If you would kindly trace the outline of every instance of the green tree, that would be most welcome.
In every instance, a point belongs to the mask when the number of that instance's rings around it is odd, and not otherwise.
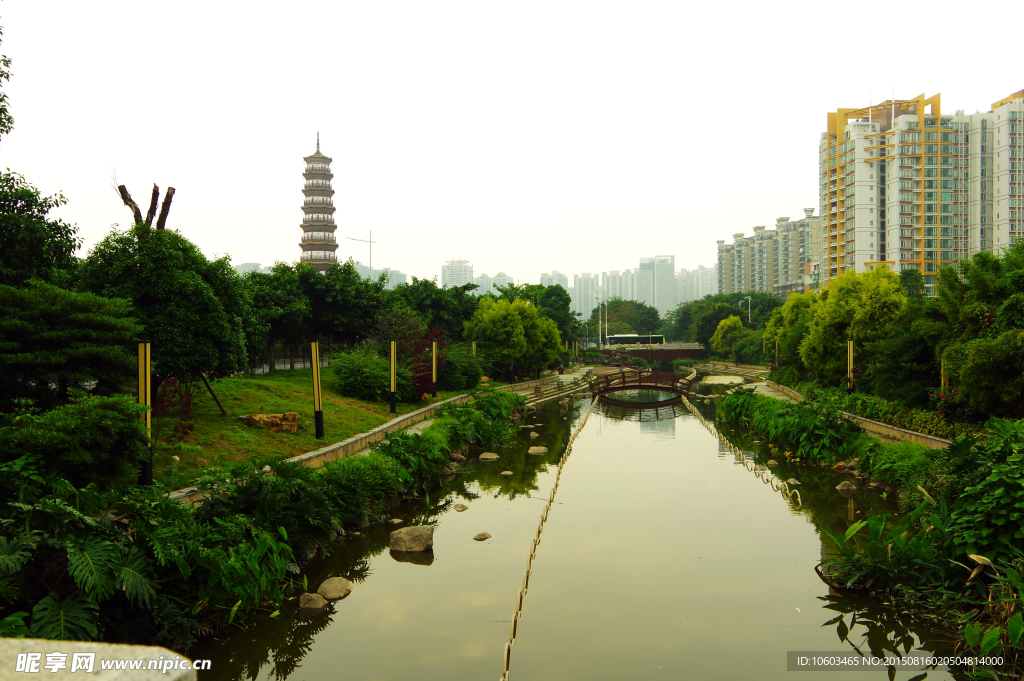
[[[883,338],[884,330],[896,319],[908,300],[898,277],[883,266],[863,273],[847,272],[830,281],[818,304],[814,305],[814,313],[800,347],[800,356],[805,365],[825,384],[838,384],[847,373],[847,340],[854,340],[856,351],[863,352],[866,345]]]
[[[900,283],[907,297],[915,299],[923,297],[923,290],[924,281],[921,272],[915,266],[908,269],[901,270],[899,275]]]
[[[302,293],[309,302],[308,331],[310,338],[317,338],[333,346],[334,341],[349,345],[359,342],[372,334],[373,319],[389,304],[392,297],[385,289],[384,280],[373,281],[360,276],[351,259],[345,263],[332,265],[323,274],[304,264],[296,265],[294,270],[297,275]]]
[[[137,363],[132,348],[141,328],[131,316],[131,308],[127,301],[65,290],[37,280],[25,287],[0,286],[0,308],[5,312],[0,319],[0,411],[7,411],[15,399],[31,399],[39,408],[51,408],[68,402],[71,390],[90,390],[93,394],[104,395],[132,391],[137,374]]]
[[[774,309],[764,331],[764,339],[768,354],[776,364],[794,366],[801,374],[807,370],[800,356],[799,349],[813,315],[813,306],[820,301],[820,295],[811,292],[801,294],[790,293],[782,307]]]
[[[742,322],[738,316],[732,315],[720,321],[711,339],[711,345],[715,352],[721,355],[732,357],[734,354],[735,345],[741,340],[750,333],[744,327]]]
[[[246,274],[242,281],[251,305],[251,313],[247,318],[247,338],[248,356],[253,359],[266,357],[271,371],[276,370],[275,348],[278,343],[282,343],[288,348],[294,348],[308,337],[308,325],[310,314],[310,303],[300,282],[300,273],[290,265],[277,263],[270,273],[252,272]],[[300,264],[303,269],[312,269]],[[315,277],[321,276],[313,270]]]
[[[699,343],[705,347],[709,347],[710,340],[720,321],[731,315],[739,316],[746,327],[755,330],[764,328],[774,310],[782,305],[784,301],[773,295],[756,292],[717,294],[706,296],[699,300],[681,304],[667,315],[661,330],[668,339]],[[752,299],[749,302],[745,300],[748,296]]]
[[[546,286],[538,298],[537,303],[541,314],[550,319],[556,324],[563,344],[574,336],[579,335],[580,327],[579,314],[571,311],[571,298],[566,290],[560,285]]]
[[[249,306],[244,286],[226,257],[212,261],[207,260],[195,245],[173,230],[158,230],[141,223],[127,230],[114,230],[95,247],[79,267],[80,287],[100,295],[128,300],[147,337],[152,340],[154,372],[161,378],[173,376],[184,383],[194,384],[200,373],[229,374],[243,370],[246,364],[245,327]]]
[[[6,94],[0,88],[0,137],[9,133],[13,128],[13,118],[10,113],[8,106],[8,99]],[[0,55],[0,85],[9,80],[11,61],[6,55]],[[0,43],[2,43],[2,28],[0,28]]]
[[[478,303],[478,298],[471,292],[478,287],[473,283],[457,287],[438,287],[435,281],[413,277],[412,282],[397,286],[392,293],[397,296],[418,315],[427,327],[439,329],[447,338],[454,341],[462,338],[464,323],[472,318]]]
[[[500,362],[499,370],[512,372],[516,364],[527,373],[534,374],[559,357],[561,348],[557,326],[553,321],[540,315],[536,307],[521,299],[512,302],[483,297],[471,321],[466,322],[464,335],[467,339],[487,344],[491,352]]]
[[[608,327],[617,322],[623,323],[634,329],[636,333],[645,335],[657,333],[661,324],[657,309],[640,301],[625,300],[620,297],[614,297],[606,302]],[[588,322],[589,328],[596,329],[598,321],[598,307],[592,311]],[[606,306],[602,306],[600,314],[603,326]]]
[[[77,228],[58,219],[48,219],[48,211],[68,203],[61,194],[45,198],[19,174],[8,171],[0,174],[0,284],[21,285],[31,279],[52,280],[58,272],[70,270],[75,262],[74,253],[81,244],[81,240],[77,235]]]

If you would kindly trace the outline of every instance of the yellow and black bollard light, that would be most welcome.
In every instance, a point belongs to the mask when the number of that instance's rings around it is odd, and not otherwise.
[[[397,413],[396,375],[396,341],[391,341],[391,365],[390,370],[391,374],[390,389],[391,387],[390,402],[390,413]]]
[[[141,339],[138,343],[138,404],[146,407],[146,411],[139,417],[146,425],[149,453],[141,468],[139,476],[139,484],[148,486],[153,484],[153,453],[154,443],[152,437],[152,401],[151,378],[151,341]]]
[[[476,341],[473,341],[472,344],[472,353],[474,357],[475,357],[477,353],[476,350]]]
[[[432,396],[437,398],[437,342],[433,340],[432,345]]]
[[[319,345],[317,341],[311,341],[311,360],[313,376],[313,393],[315,436],[318,440],[324,438],[324,426],[322,404]]]
[[[848,363],[847,386],[848,392],[852,394],[854,389],[853,386],[853,369],[854,347],[853,341],[851,339],[848,343]]]

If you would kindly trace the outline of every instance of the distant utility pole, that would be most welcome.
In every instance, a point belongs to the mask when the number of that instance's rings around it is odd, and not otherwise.
[[[743,299],[747,301],[748,305],[748,325],[752,324],[751,323],[751,300],[752,300],[751,296],[747,296],[747,297]],[[742,304],[742,300],[741,301]]]
[[[370,270],[369,279],[373,280],[372,263],[372,243],[374,243],[372,240],[372,231],[370,231],[367,237],[362,239],[357,239],[350,237],[346,237],[350,240],[369,243],[368,266]]]

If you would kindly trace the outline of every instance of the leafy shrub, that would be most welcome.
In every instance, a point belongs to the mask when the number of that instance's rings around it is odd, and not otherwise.
[[[378,357],[366,352],[340,353],[335,357],[331,366],[336,376],[336,389],[342,395],[358,399],[383,402],[390,400],[390,360]],[[396,390],[398,401],[408,401],[414,398],[414,382],[411,372],[406,368],[399,366],[396,371]]]
[[[472,354],[472,350],[463,343],[450,345],[445,349],[444,355],[447,365],[438,375],[438,390],[453,391],[473,388],[477,385],[482,374],[481,366],[476,357]]]
[[[650,368],[650,364],[645,360],[641,358],[634,357],[629,360],[630,368],[639,369],[646,369]]]
[[[790,387],[796,386],[799,381],[799,373],[793,366],[785,366],[773,370],[770,375],[770,380],[776,383]]]
[[[605,361],[605,358],[603,354],[598,352],[585,352],[583,356],[584,360],[586,364],[594,364],[603,365]]]
[[[398,461],[386,456],[371,454],[367,456],[351,456],[326,463],[321,473],[328,495],[337,507],[343,523],[361,525],[387,506],[390,501],[398,497],[402,490]]]
[[[428,430],[421,433],[396,432],[388,434],[385,439],[372,444],[371,448],[374,453],[389,457],[398,463],[400,480],[405,488],[411,491],[428,488],[438,483],[442,475],[448,471],[446,454],[447,444],[442,435]]]
[[[817,462],[834,461],[854,456],[863,447],[862,430],[857,424],[841,416],[838,411],[825,404],[809,403],[792,403],[761,395],[750,389],[741,389],[718,400],[718,420],[728,425],[746,427],[764,436],[776,447],[785,451],[786,455]]]
[[[897,486],[900,494],[900,502],[904,507],[919,504],[923,499],[917,486],[937,494],[939,488],[944,482],[946,470],[945,458],[941,450],[937,450],[924,445],[907,442],[883,443],[869,449],[860,459],[859,468],[869,473],[872,478]]]
[[[79,395],[69,404],[38,414],[23,409],[19,414],[0,416],[0,461],[9,461],[24,455],[35,455],[44,463],[47,474],[63,476],[74,485],[81,486],[91,483],[106,485],[123,478],[138,475],[142,461],[148,456],[148,435],[140,416],[147,410],[126,394],[108,397]]]
[[[863,393],[847,394],[844,390],[833,388],[821,389],[805,385],[799,388],[805,398],[816,400],[829,405],[833,408],[898,427],[952,440],[963,435],[978,431],[978,427],[972,424],[951,422],[936,412],[907,408],[898,403]]]
[[[973,442],[970,450],[954,462],[954,471],[968,476],[968,481],[952,505],[955,541],[964,553],[980,553],[990,558],[1009,559],[1014,557],[1013,547],[1019,547],[1024,539],[1024,429],[1024,421],[1015,422],[1004,419],[993,419],[983,441]]]

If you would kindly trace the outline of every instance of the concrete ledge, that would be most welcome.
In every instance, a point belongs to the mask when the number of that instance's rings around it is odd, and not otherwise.
[[[319,449],[289,458],[287,461],[317,468],[322,467],[326,462],[354,454],[364,449],[374,442],[382,440],[390,433],[402,430],[431,417],[439,407],[448,403],[457,404],[467,402],[473,398],[470,394],[462,394],[397,417],[369,431],[355,435],[345,440],[328,445]],[[202,498],[195,486],[170,492],[168,496],[185,504],[195,504]],[[531,388],[558,380],[558,375],[499,387],[495,390],[517,391]]]
[[[195,681],[197,677],[196,671],[191,669],[192,661],[163,647],[127,645],[91,642],[33,639],[0,638],[0,680],[4,681],[39,677],[69,681],[84,678],[98,678],[112,681]],[[102,669],[103,662],[117,660],[142,661],[142,669]],[[82,668],[72,671],[76,653],[93,654],[92,669]],[[48,663],[47,654],[58,653],[66,656],[62,661],[65,667],[52,672],[44,666]],[[162,665],[166,662],[188,663],[190,669],[169,668],[166,672],[162,672]],[[21,664],[31,664],[28,657],[32,655],[38,667],[18,671],[18,655],[22,655]],[[146,669],[151,659],[161,664],[161,669]],[[34,654],[40,654],[40,658],[34,658]]]
[[[862,426],[866,431],[881,435],[888,438],[922,444],[935,449],[941,449],[947,447],[951,444],[949,440],[902,428],[865,418],[851,413],[840,412],[846,417]],[[765,381],[770,387],[786,394],[798,402],[804,401],[804,397],[799,393],[785,386],[769,381]]]

